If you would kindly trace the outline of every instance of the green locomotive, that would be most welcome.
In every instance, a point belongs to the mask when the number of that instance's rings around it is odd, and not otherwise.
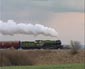
[[[58,49],[58,48],[62,49],[64,47],[61,45],[61,41],[59,40],[35,40],[37,41],[27,42],[29,41],[24,41],[20,43],[20,47],[23,49]]]

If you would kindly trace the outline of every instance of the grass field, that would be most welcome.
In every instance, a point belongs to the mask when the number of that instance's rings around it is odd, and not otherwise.
[[[12,66],[4,67],[0,67],[0,69],[85,69],[85,68],[84,64],[66,64],[62,65],[54,65],[42,66]]]

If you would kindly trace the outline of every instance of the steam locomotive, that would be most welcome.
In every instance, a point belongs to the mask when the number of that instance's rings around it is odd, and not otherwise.
[[[0,49],[5,49],[13,47],[13,48],[18,49],[22,48],[23,49],[59,49],[57,48],[63,49],[63,47],[60,40],[36,40],[34,41],[4,41],[0,42]]]

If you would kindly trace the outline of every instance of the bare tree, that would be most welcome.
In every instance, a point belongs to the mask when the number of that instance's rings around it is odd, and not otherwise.
[[[75,41],[71,40],[71,48],[72,46],[71,54],[77,54],[79,50],[81,47],[81,45],[79,41]]]

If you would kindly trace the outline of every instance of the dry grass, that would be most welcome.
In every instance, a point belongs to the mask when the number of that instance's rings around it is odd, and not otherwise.
[[[80,52],[74,55],[71,55],[70,52],[70,50],[15,50],[11,49],[13,50],[0,50],[0,66],[4,66],[17,65],[45,65],[58,64],[62,64],[77,63],[84,63],[85,59],[84,60],[85,54],[84,56],[85,52],[84,50],[78,51]]]

